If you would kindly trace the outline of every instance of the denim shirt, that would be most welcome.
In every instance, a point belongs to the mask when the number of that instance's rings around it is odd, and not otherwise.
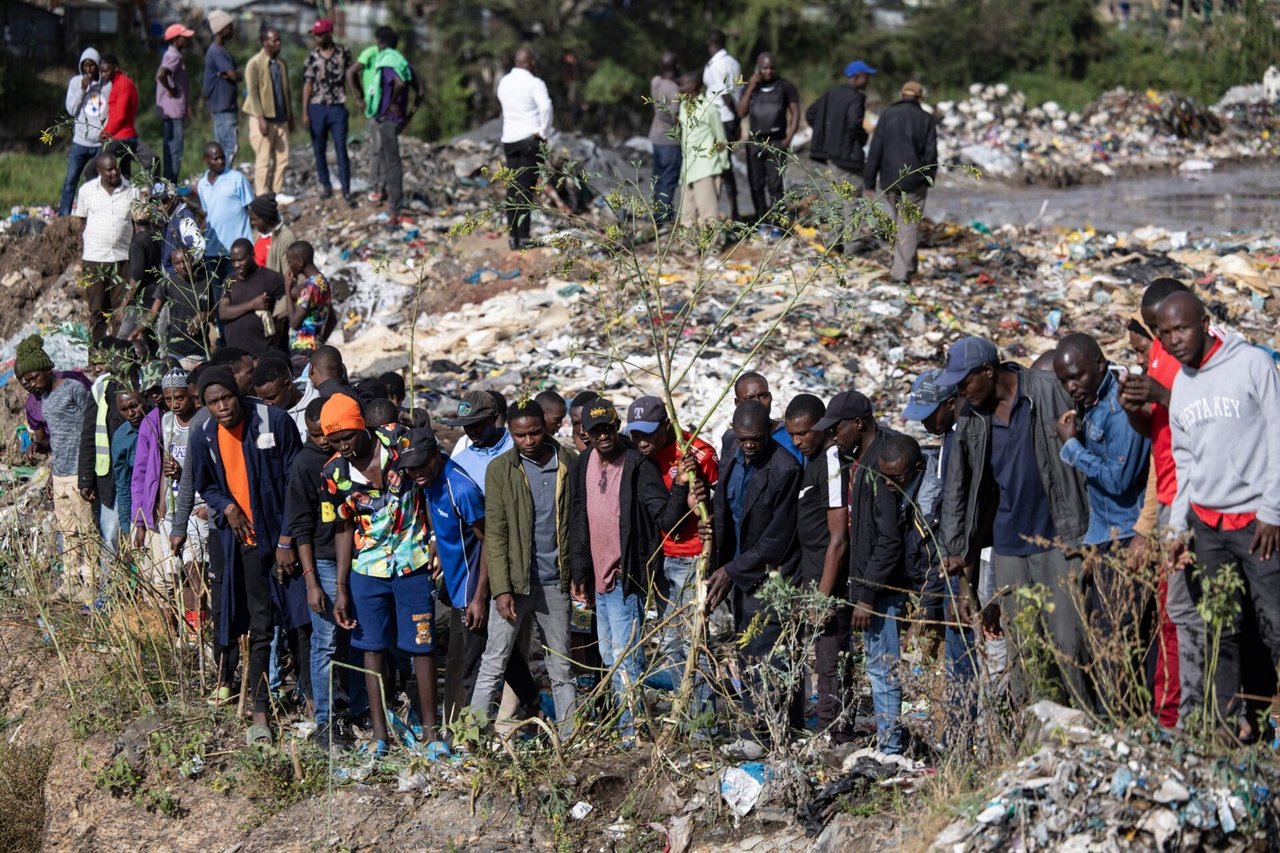
[[[1119,385],[1109,370],[1099,389],[1097,402],[1084,413],[1081,431],[1083,438],[1072,438],[1063,445],[1060,455],[1063,462],[1079,470],[1085,476],[1090,510],[1089,525],[1083,541],[1084,545],[1100,545],[1110,542],[1113,537],[1123,540],[1132,537],[1141,509],[1146,488],[1150,443],[1133,429],[1118,399]]]

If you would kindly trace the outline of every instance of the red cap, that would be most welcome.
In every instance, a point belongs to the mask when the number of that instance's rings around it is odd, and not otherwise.
[[[318,18],[311,28],[312,35],[320,35],[333,32],[334,25],[331,19],[325,18]]]
[[[189,38],[194,36],[194,31],[179,23],[174,23],[167,27],[164,34],[164,40],[167,42],[181,36]]]

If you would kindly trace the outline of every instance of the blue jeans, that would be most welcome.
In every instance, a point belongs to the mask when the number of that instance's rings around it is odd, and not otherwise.
[[[681,146],[673,144],[655,144],[653,154],[653,200],[655,222],[662,223],[673,220],[675,216],[675,206],[674,199],[682,164]]]
[[[109,507],[97,501],[98,523],[103,544],[103,548],[100,558],[100,569],[96,602],[104,602],[109,589],[109,584],[117,553],[121,531],[121,527],[118,514],[114,506]]]
[[[681,557],[665,556],[664,561],[664,572],[669,585],[667,599],[663,601],[659,619],[669,623],[661,630],[658,641],[660,652],[667,662],[667,666],[645,678],[645,686],[671,691],[679,690],[689,651],[689,641],[693,617],[689,607],[696,597],[694,578],[695,557]],[[709,709],[711,698],[710,688],[704,677],[699,672],[695,676],[695,713]],[[673,619],[672,614],[684,610],[683,614]]]
[[[326,612],[322,615],[312,611],[311,617],[312,625],[310,666],[316,726],[322,726],[330,719],[330,691],[332,660],[337,650],[337,627],[333,615],[333,603],[336,598],[336,587],[337,571],[336,562],[331,560],[316,560],[316,576],[326,596]]]
[[[874,614],[870,626],[864,633],[867,672],[871,685],[873,707],[876,721],[878,749],[887,754],[900,754],[903,750],[903,737],[899,719],[901,710],[902,696],[899,668],[901,655],[898,620],[905,614],[906,594],[877,596],[873,604]]]
[[[227,168],[235,168],[235,159],[238,148],[238,112],[232,109],[231,111],[212,113],[213,127],[213,141],[222,146],[226,159]]]
[[[70,215],[81,176],[87,165],[97,157],[101,150],[100,146],[83,146],[73,142],[68,153],[67,170],[62,191],[58,212],[60,216]]]
[[[347,146],[348,112],[344,105],[311,104],[308,108],[311,136],[316,163],[316,170],[322,193],[328,195],[332,189],[326,154],[328,138],[331,133],[333,140],[340,187],[344,195],[350,194],[350,166]]]
[[[181,118],[163,118],[162,123],[163,151],[162,156],[163,161],[162,172],[164,179],[176,184],[179,180],[183,156],[185,120]]]
[[[640,639],[642,619],[642,605],[639,596],[625,593],[621,580],[610,593],[596,593],[597,635],[601,657],[606,670],[612,669],[617,661],[622,661],[614,673],[613,682],[615,692],[622,707],[619,728],[624,736],[634,735],[634,726],[627,700],[629,691],[638,686],[644,665]]]

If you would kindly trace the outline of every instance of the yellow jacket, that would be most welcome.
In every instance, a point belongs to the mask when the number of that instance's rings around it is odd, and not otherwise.
[[[275,103],[269,67],[270,58],[264,50],[260,50],[245,65],[245,84],[247,92],[242,108],[248,116],[262,116],[269,119],[284,119],[292,116],[292,109],[287,66],[282,57],[276,57],[280,65],[283,90],[283,98],[287,113],[283,116],[275,115]]]

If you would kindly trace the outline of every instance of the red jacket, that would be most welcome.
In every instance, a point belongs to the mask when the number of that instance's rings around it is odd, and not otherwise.
[[[135,125],[138,108],[138,95],[135,83],[122,72],[117,72],[111,82],[111,89],[108,101],[108,118],[103,130],[109,138],[124,140],[137,138],[138,134]]]

